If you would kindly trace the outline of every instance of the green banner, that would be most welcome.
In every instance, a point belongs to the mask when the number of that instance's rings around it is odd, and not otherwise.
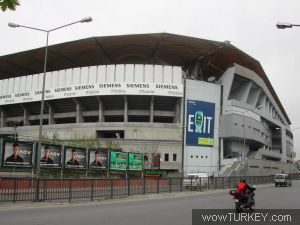
[[[124,152],[120,152],[110,151],[110,169],[113,170],[126,170],[127,164],[127,157],[128,153]]]
[[[143,154],[131,153],[129,153],[129,170],[140,171],[142,171],[144,166],[144,158]]]

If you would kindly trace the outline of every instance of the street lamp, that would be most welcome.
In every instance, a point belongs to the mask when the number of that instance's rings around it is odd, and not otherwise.
[[[291,28],[295,26],[300,26],[300,25],[296,24],[286,23],[282,22],[278,22],[276,25],[277,28],[280,29]]]
[[[26,28],[39,31],[46,32],[46,43],[45,50],[44,63],[43,76],[42,91],[42,95],[40,113],[39,136],[38,134],[38,147],[36,161],[35,173],[37,178],[39,178],[40,174],[40,166],[41,148],[42,130],[43,122],[44,102],[45,83],[46,77],[47,65],[48,47],[49,33],[56,30],[78,23],[92,22],[92,18],[91,17],[87,17],[77,21],[61,26],[48,30],[37,28],[22,25],[13,23],[8,23],[8,26],[14,28],[23,27],[21,28]]]

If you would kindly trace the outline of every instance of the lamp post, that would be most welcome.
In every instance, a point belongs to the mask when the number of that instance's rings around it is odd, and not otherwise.
[[[282,22],[278,22],[276,25],[276,26],[278,29],[282,29],[296,27],[300,27],[300,25],[298,24],[294,24]]]
[[[8,27],[16,28],[20,27],[34,30],[41,31],[46,33],[46,44],[45,48],[44,65],[43,72],[42,93],[41,101],[40,116],[39,131],[38,138],[38,147],[36,161],[35,173],[37,178],[39,178],[40,174],[40,166],[41,146],[42,133],[43,123],[44,101],[45,88],[45,84],[47,68],[48,47],[49,33],[56,30],[78,23],[92,22],[92,18],[91,17],[87,17],[80,20],[64,25],[48,30],[37,28],[22,25],[13,23],[8,23]]]

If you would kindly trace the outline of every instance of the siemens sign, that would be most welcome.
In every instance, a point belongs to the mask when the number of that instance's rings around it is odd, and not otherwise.
[[[214,138],[215,108],[215,104],[213,103],[201,101],[187,100],[187,122],[186,141],[186,145],[195,146],[214,146]]]

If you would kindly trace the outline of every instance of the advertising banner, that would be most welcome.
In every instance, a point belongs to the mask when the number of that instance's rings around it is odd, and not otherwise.
[[[108,149],[90,149],[89,152],[89,165],[90,169],[107,169],[108,163],[107,161],[108,157]]]
[[[71,147],[65,147],[65,168],[74,168],[85,169],[87,160],[86,159],[86,150],[85,148]]]
[[[128,153],[124,152],[120,152],[110,151],[110,169],[113,170],[126,170],[127,168],[128,158]]]
[[[33,146],[34,145],[33,143],[25,142],[4,142],[3,153],[3,165],[6,166],[30,167],[32,167]]]
[[[61,160],[62,150],[62,146],[54,145],[50,145],[42,144],[41,149],[40,167],[47,168],[60,168],[61,166]]]
[[[201,101],[187,100],[187,117],[186,119],[187,123],[186,136],[186,145],[195,146],[214,146],[214,135],[215,113],[215,103]]]
[[[182,84],[171,84],[163,83],[165,84],[155,83],[116,83],[112,83],[102,83],[75,85],[63,87],[54,88],[50,88],[45,90],[45,100],[59,99],[64,98],[77,97],[101,95],[153,95],[164,96],[183,97],[183,88]],[[33,90],[19,93],[11,93],[3,95],[0,95],[0,105],[14,104],[19,103],[38,101],[41,101],[42,91],[40,90]]]
[[[142,171],[144,167],[144,156],[143,154],[133,153],[129,153],[129,170],[136,171]]]

